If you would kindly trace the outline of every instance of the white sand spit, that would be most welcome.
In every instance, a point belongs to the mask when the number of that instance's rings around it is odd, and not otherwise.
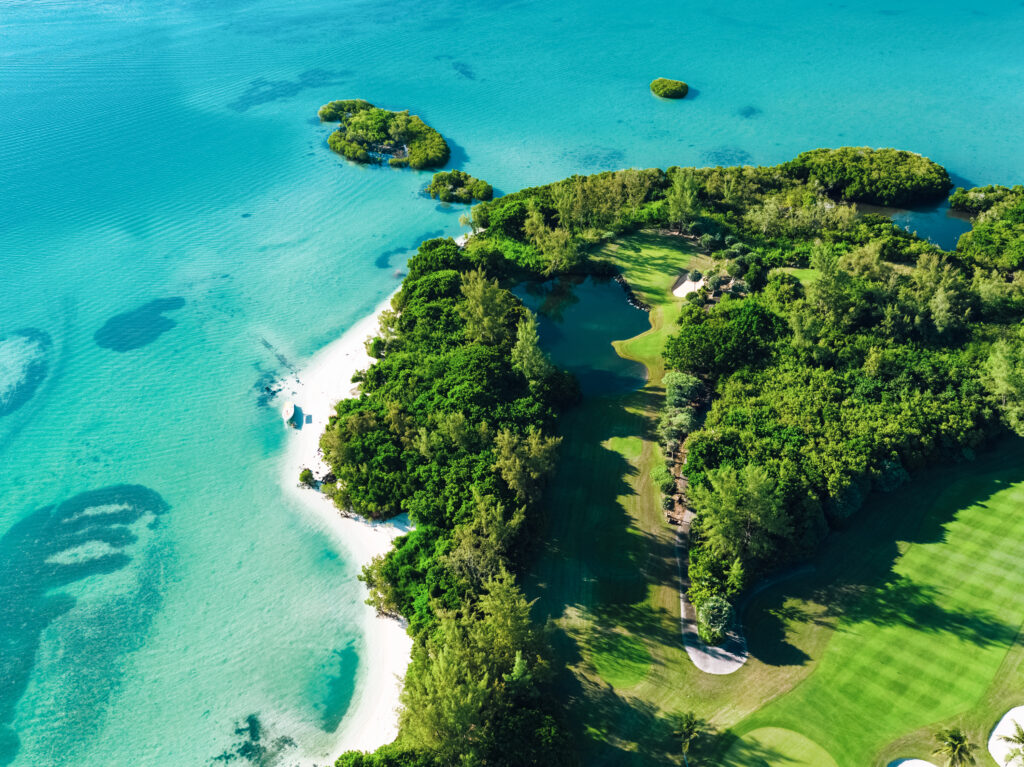
[[[326,496],[298,485],[299,471],[306,466],[319,477],[327,470],[319,455],[319,440],[336,401],[355,395],[357,387],[350,382],[354,373],[369,366],[372,361],[365,349],[364,341],[376,332],[379,313],[390,306],[390,296],[373,314],[360,320],[341,337],[317,353],[297,375],[285,380],[275,402],[278,411],[287,400],[295,403],[297,428],[289,436],[281,468],[281,482],[286,490],[343,549],[352,563],[359,569],[375,556],[388,550],[394,537],[409,530],[407,518],[399,518],[388,523],[369,523],[360,519],[342,516]],[[361,656],[354,699],[337,732],[336,751],[340,752],[351,749],[372,750],[395,739],[398,731],[397,715],[402,679],[410,659],[412,641],[399,621],[380,618],[366,605],[362,615],[366,654]],[[366,598],[365,587],[361,585],[360,602]]]
[[[989,753],[999,765],[1005,765],[1009,753],[1013,750],[1014,746],[1001,740],[1005,736],[1012,736],[1015,732],[1015,722],[1024,727],[1024,706],[1019,706],[1009,710],[995,727],[989,737],[988,746]]]

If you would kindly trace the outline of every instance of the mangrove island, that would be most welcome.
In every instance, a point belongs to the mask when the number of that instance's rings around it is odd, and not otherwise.
[[[443,167],[450,158],[449,146],[441,134],[429,126],[418,116],[409,114],[408,110],[395,112],[379,108],[362,99],[330,101],[318,110],[318,117],[323,122],[339,122],[339,127],[328,137],[328,145],[334,151],[355,162],[367,164],[380,164],[387,158],[391,167],[410,167],[416,169]]]
[[[431,182],[426,189],[430,196],[443,202],[451,202],[470,203],[474,200],[483,201],[490,201],[493,196],[493,189],[491,185],[462,171],[455,170],[448,172],[439,172],[434,175]]]

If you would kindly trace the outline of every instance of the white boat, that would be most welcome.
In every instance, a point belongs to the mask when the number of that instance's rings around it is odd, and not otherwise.
[[[290,426],[294,426],[293,420],[295,415],[295,405],[291,402],[286,402],[282,411],[282,417],[285,423]]]

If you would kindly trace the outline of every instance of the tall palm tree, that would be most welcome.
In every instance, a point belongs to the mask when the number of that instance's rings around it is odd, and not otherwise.
[[[1015,730],[1014,734],[1007,736],[1000,736],[999,740],[1015,747],[1008,753],[1005,761],[1006,765],[1024,765],[1024,728],[1016,720],[1012,720]]]
[[[970,742],[966,734],[960,728],[949,728],[935,732],[935,738],[939,745],[933,752],[933,754],[946,756],[946,767],[965,767],[978,764],[973,753],[978,747]]]
[[[676,716],[673,723],[673,735],[679,740],[684,758],[684,761],[688,767],[688,753],[693,743],[700,734],[702,724],[699,718],[692,712],[687,712],[683,714]]]

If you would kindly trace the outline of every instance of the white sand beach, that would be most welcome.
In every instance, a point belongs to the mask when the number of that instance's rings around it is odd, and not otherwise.
[[[311,489],[298,486],[298,474],[303,467],[311,468],[316,476],[322,476],[327,468],[319,456],[319,440],[336,401],[356,394],[356,385],[351,383],[353,373],[369,366],[372,360],[365,351],[364,341],[376,332],[379,313],[390,306],[390,296],[373,314],[360,320],[341,337],[317,353],[297,375],[284,380],[274,401],[278,414],[286,402],[295,403],[297,428],[290,431],[281,468],[281,484],[339,544],[355,567],[360,568],[375,556],[388,550],[394,537],[409,530],[409,522],[404,516],[387,523],[373,523],[340,514],[330,499]],[[370,750],[393,740],[397,734],[397,709],[403,676],[410,659],[412,641],[399,621],[378,617],[370,606],[364,606],[365,653],[360,658],[360,671],[352,704],[337,733],[336,753],[351,749]],[[366,589],[361,585],[360,602],[366,598]]]

